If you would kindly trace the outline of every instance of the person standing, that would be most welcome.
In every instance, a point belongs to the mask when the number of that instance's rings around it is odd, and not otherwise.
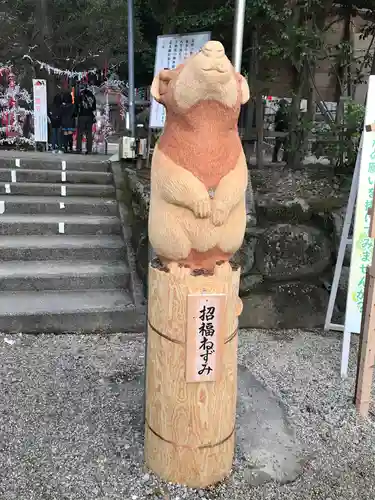
[[[92,127],[95,122],[96,100],[94,94],[86,88],[82,90],[77,99],[76,106],[78,119],[77,140],[77,152],[82,153],[82,143],[84,134],[86,138],[86,154],[92,154],[92,148],[93,138]]]
[[[280,132],[287,133],[289,128],[289,117],[288,102],[284,99],[279,100],[279,107],[275,115],[275,132]],[[287,160],[287,143],[286,136],[281,137],[276,137],[275,144],[273,152],[272,162],[276,163],[278,160],[278,156],[281,146],[284,148],[283,153],[283,161],[286,162]]]
[[[73,148],[73,134],[75,130],[76,126],[75,120],[76,116],[75,109],[72,99],[72,95],[67,91],[63,96],[61,110],[61,126],[63,135],[64,143],[64,152],[72,152]]]
[[[61,112],[62,100],[60,94],[56,94],[54,98],[48,114],[51,125],[51,138],[52,152],[54,153],[59,152],[60,154],[62,149],[61,132]]]

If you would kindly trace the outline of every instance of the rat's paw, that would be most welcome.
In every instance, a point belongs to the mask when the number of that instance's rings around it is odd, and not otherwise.
[[[209,198],[209,197],[206,198],[198,201],[194,203],[193,210],[194,214],[199,218],[206,218],[210,217],[211,213],[211,202]]]
[[[224,203],[220,202],[214,202],[213,204],[212,217],[212,223],[216,226],[222,226],[226,221],[228,217],[229,213]]]

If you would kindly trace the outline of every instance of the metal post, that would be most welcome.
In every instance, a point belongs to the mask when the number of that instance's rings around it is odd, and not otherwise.
[[[128,94],[129,106],[129,116],[131,137],[135,138],[136,133],[135,118],[135,98],[134,75],[134,21],[133,4],[133,0],[128,0],[127,5],[128,3],[128,74],[129,90]]]
[[[243,46],[243,37],[245,16],[246,0],[236,0],[235,11],[235,16],[233,36],[232,60],[235,70],[239,72],[241,71],[241,67]]]

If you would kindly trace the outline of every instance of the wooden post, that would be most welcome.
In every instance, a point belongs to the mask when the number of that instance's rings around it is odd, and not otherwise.
[[[149,306],[146,392],[147,396],[146,415],[145,457],[146,463],[152,470],[165,480],[193,487],[202,488],[220,481],[230,473],[233,457],[237,383],[237,338],[238,318],[242,305],[238,297],[240,269],[233,269],[229,263],[223,263],[213,275],[189,275],[180,281],[165,268],[155,267],[155,260],[149,269]],[[221,318],[216,347],[216,367],[212,373],[216,380],[203,382],[187,382],[188,371],[197,362],[194,344],[199,333],[197,328],[192,327],[192,312],[188,310],[189,294],[198,294],[201,298],[213,294],[223,294],[224,305],[220,312]]]
[[[375,359],[375,313],[374,309],[375,305],[375,252],[373,252],[372,263],[367,270],[364,300],[364,306],[362,318],[358,363],[355,398],[356,406],[359,413],[363,416],[368,415],[371,398],[371,390],[374,367]],[[375,192],[372,207],[369,211],[371,219],[369,233],[369,237],[375,239]]]
[[[364,300],[363,310],[361,322],[361,329],[359,337],[359,343],[357,357],[357,368],[356,377],[355,392],[353,404],[357,404],[357,393],[358,395],[358,402],[360,402],[359,387],[360,382],[361,362],[363,351],[363,342],[364,324],[367,312],[366,311],[366,307],[367,305],[366,300]],[[364,297],[366,298],[368,296],[369,280],[369,274],[370,273],[366,272],[364,292]]]

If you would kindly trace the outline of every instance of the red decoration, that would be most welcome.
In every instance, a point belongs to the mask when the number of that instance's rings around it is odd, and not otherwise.
[[[16,107],[16,101],[13,94],[9,96],[8,106],[9,112],[5,112],[6,137],[15,137],[18,135],[15,129],[16,119],[16,113],[11,111]],[[9,88],[13,91],[15,87],[15,76],[11,70],[10,70],[8,74],[8,82]]]

